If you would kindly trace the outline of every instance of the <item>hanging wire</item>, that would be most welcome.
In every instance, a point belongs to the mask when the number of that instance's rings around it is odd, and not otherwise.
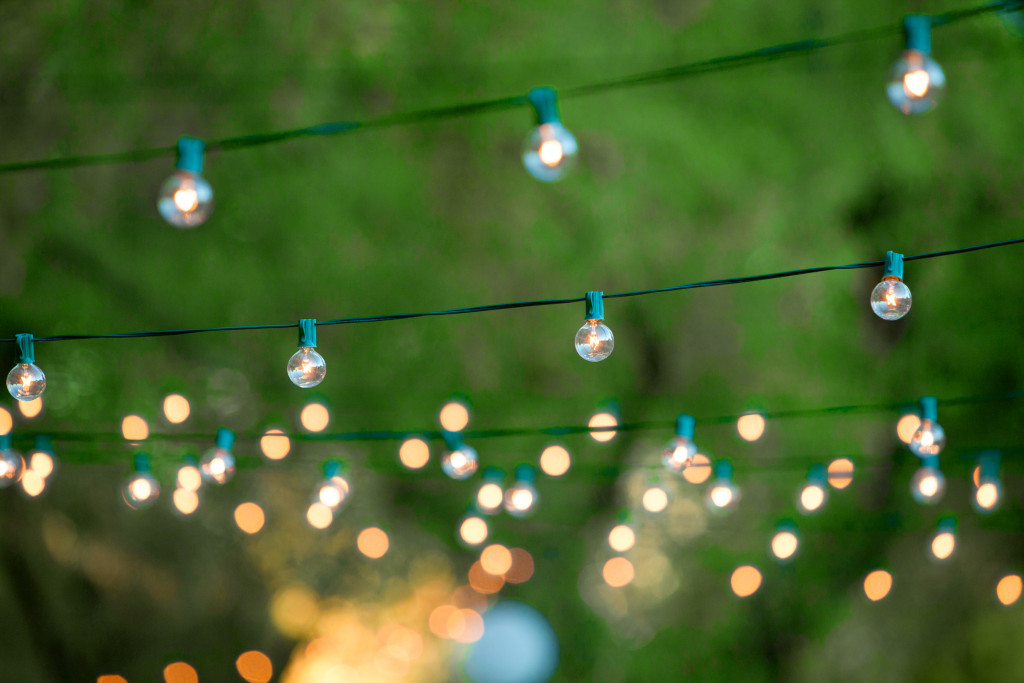
[[[901,23],[851,32],[824,39],[810,39],[776,45],[754,50],[567,88],[560,90],[560,98],[581,97],[634,87],[681,80],[707,73],[739,68],[807,54],[842,45],[852,44],[903,34]],[[466,117],[529,106],[526,95],[512,96],[432,108],[393,113],[357,121],[330,122],[288,130],[206,140],[207,151],[228,151],[265,145],[301,138],[338,135],[368,129],[380,129]],[[0,174],[39,170],[51,170],[148,161],[156,158],[173,156],[177,149],[176,144],[153,148],[129,150],[120,152],[25,161],[0,164]],[[943,27],[985,14],[1024,10],[1024,0],[999,0],[974,7],[955,10],[931,16],[933,27]]]

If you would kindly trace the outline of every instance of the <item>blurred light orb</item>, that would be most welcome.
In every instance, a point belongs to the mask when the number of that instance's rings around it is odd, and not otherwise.
[[[837,458],[830,462],[827,469],[828,484],[836,489],[845,489],[852,483],[855,468],[853,462],[847,458]]]
[[[766,426],[766,422],[764,417],[758,413],[748,413],[739,417],[737,421],[737,431],[741,438],[749,442],[757,441],[764,433]]]
[[[215,447],[205,454],[200,462],[200,467],[203,477],[208,480],[218,484],[223,484],[230,480],[234,473],[235,469],[235,459],[231,452],[223,448]]]
[[[149,426],[145,419],[137,415],[126,415],[122,421],[122,434],[124,439],[130,442],[139,442],[148,438],[149,434]]]
[[[464,444],[454,451],[446,451],[441,459],[442,471],[452,479],[463,480],[473,475],[476,471],[478,467],[478,457],[474,448]]]
[[[20,481],[25,471],[25,462],[21,454],[11,448],[0,451],[0,488],[5,488]]]
[[[389,540],[388,536],[382,529],[375,527],[369,527],[362,530],[357,537],[357,548],[362,554],[371,559],[378,559],[384,556],[388,552],[389,546]]]
[[[539,500],[539,496],[535,487],[528,481],[518,481],[504,493],[504,507],[507,513],[512,516],[518,518],[522,518],[531,514],[536,508]]]
[[[190,403],[185,397],[179,394],[169,394],[164,398],[163,405],[163,410],[166,420],[173,424],[179,424],[187,420],[190,414]]]
[[[248,534],[252,535],[258,533],[263,527],[265,523],[265,514],[262,508],[258,504],[251,502],[244,502],[237,506],[234,512],[234,519],[239,529]]]
[[[475,683],[544,683],[554,677],[559,661],[559,644],[555,632],[542,614],[528,605],[513,601],[501,601],[485,613],[481,623],[482,636],[469,649],[463,666],[466,676]]]
[[[610,356],[614,348],[614,335],[608,326],[604,324],[603,320],[593,319],[588,319],[575,335],[574,344],[578,355],[585,360],[592,362],[600,362]]]
[[[641,502],[645,510],[652,513],[657,513],[661,512],[667,508],[669,501],[668,493],[662,488],[656,485],[647,488],[643,494]]]
[[[946,487],[946,480],[941,470],[933,467],[921,467],[914,474],[911,481],[911,492],[914,499],[918,502],[924,504],[935,504],[943,497]]]
[[[707,504],[713,509],[722,510],[726,510],[735,506],[739,499],[738,490],[731,482],[719,480],[710,487],[707,496]]]
[[[697,452],[693,457],[693,459],[689,466],[683,470],[682,474],[684,479],[693,484],[700,484],[706,482],[710,477],[712,473],[712,469],[709,458],[705,455]]]
[[[31,497],[37,497],[44,491],[46,484],[46,478],[30,468],[23,472],[20,483],[24,492]]]
[[[350,486],[347,480],[341,476],[333,476],[317,485],[314,497],[315,500],[329,507],[333,510],[340,508],[346,503],[350,492]]]
[[[589,432],[591,438],[596,441],[601,442],[607,442],[615,438],[617,433],[618,419],[612,414],[605,412],[601,412],[593,415],[588,422],[588,426],[592,431]]]
[[[442,407],[439,416],[439,420],[441,425],[444,430],[454,432],[461,432],[468,426],[469,420],[469,412],[467,406],[463,403],[459,401],[450,401]]]
[[[997,598],[1001,604],[1008,606],[1016,602],[1021,596],[1024,583],[1021,576],[1017,574],[1010,574],[1001,578],[997,584],[996,591]]]
[[[290,439],[283,430],[272,428],[265,431],[260,440],[260,447],[261,451],[266,458],[270,460],[280,460],[285,458],[289,454],[291,447],[291,443]]]
[[[690,438],[683,436],[675,436],[663,452],[662,461],[665,468],[671,472],[678,474],[684,470],[692,463],[694,458],[697,453],[697,446]]]
[[[489,533],[488,526],[485,520],[480,517],[474,516],[469,516],[462,521],[459,530],[460,538],[467,544],[471,546],[479,545],[485,541]]]
[[[559,445],[552,445],[547,447],[542,451],[539,464],[542,471],[549,476],[556,477],[562,476],[570,469],[571,463],[571,458],[567,449]]]
[[[893,581],[892,575],[888,572],[884,570],[876,570],[869,573],[866,577],[863,585],[866,596],[872,601],[878,601],[886,597],[889,593],[892,587]]]
[[[37,417],[41,412],[43,408],[43,401],[41,397],[38,397],[34,399],[25,401],[19,401],[18,406],[19,410],[25,418],[30,419]]]
[[[535,127],[528,136],[524,144],[522,158],[525,167],[534,178],[546,182],[552,182],[561,178],[575,166],[578,144],[574,136],[561,123],[549,122]]]
[[[512,548],[510,551],[512,558],[512,563],[510,569],[506,571],[504,577],[507,582],[513,584],[519,584],[524,583],[534,576],[535,564],[532,555],[526,550],[522,548]]]
[[[875,287],[870,296],[870,304],[873,312],[880,318],[890,321],[897,320],[904,317],[910,310],[912,303],[912,298],[910,290],[900,278],[891,275],[885,277]]]
[[[929,419],[924,418],[908,444],[909,449],[916,455],[922,458],[933,455],[938,455],[946,444],[946,437],[943,428],[937,423]]]
[[[178,469],[176,477],[177,486],[188,491],[196,491],[200,488],[202,481],[201,473],[198,468],[190,464],[185,464]]]
[[[799,505],[802,511],[806,513],[814,512],[820,509],[823,505],[826,499],[826,491],[822,486],[816,483],[808,483],[802,488],[799,498]]]
[[[602,576],[606,584],[614,588],[618,588],[623,587],[631,583],[635,577],[635,570],[633,564],[626,557],[613,557],[604,564],[602,571]]]
[[[917,414],[909,413],[904,415],[897,421],[896,429],[898,438],[905,444],[909,444],[914,435],[921,425],[921,420]]]
[[[127,679],[119,675],[111,674],[104,675],[100,675],[97,679],[97,683],[128,683]]]
[[[209,184],[200,174],[187,170],[179,169],[162,184],[158,194],[157,207],[160,214],[172,226],[185,229],[199,226],[209,218],[214,208],[213,191]]]
[[[446,626],[446,630],[449,638],[462,643],[474,643],[484,636],[485,629],[484,622],[479,613],[471,609],[458,609],[449,616]]]
[[[920,114],[933,109],[940,99],[946,83],[946,79],[942,68],[928,55],[918,50],[905,50],[898,61],[893,65],[886,91],[889,101],[904,114]]]
[[[182,488],[177,488],[172,495],[173,504],[177,511],[184,515],[189,515],[196,511],[199,505],[199,499],[198,494],[194,491]]]
[[[631,549],[635,544],[636,539],[634,530],[630,526],[623,524],[619,524],[612,528],[608,536],[608,542],[610,547],[617,552],[625,552]]]
[[[5,407],[0,407],[0,435],[5,435],[10,433],[13,427],[13,419],[11,414]]]
[[[323,357],[313,347],[305,346],[300,348],[290,358],[287,365],[287,374],[292,383],[301,388],[311,388],[320,384],[326,376],[326,363]]]
[[[46,377],[42,370],[33,363],[19,363],[12,368],[7,378],[7,387],[11,396],[20,402],[28,402],[40,397],[46,387]]]
[[[743,565],[734,570],[731,576],[730,581],[731,588],[735,595],[742,598],[748,597],[757,592],[761,585],[762,581],[762,574],[758,569],[750,565]]]
[[[930,545],[931,552],[936,559],[943,560],[947,559],[951,556],[955,549],[956,542],[955,535],[950,532],[946,531],[935,534],[932,539]]]
[[[987,481],[982,483],[975,491],[975,503],[978,508],[986,511],[994,509],[998,504],[1000,500],[1000,488],[995,482]]]
[[[196,671],[192,666],[185,662],[180,661],[169,664],[164,668],[163,675],[165,683],[198,683],[199,679]]]
[[[492,515],[501,509],[504,498],[504,492],[499,484],[492,482],[487,482],[480,486],[477,493],[477,504],[481,511]]]
[[[505,583],[504,575],[495,575],[486,571],[478,559],[471,567],[468,573],[468,579],[469,583],[474,590],[482,594],[487,595],[496,593],[501,590]]]
[[[51,475],[55,467],[55,463],[53,457],[47,452],[37,450],[30,453],[29,464],[29,469],[45,479]]]
[[[236,668],[240,676],[248,683],[269,683],[273,676],[273,667],[270,658],[262,652],[257,650],[253,650],[242,653],[236,660]]]
[[[424,440],[417,438],[411,438],[404,441],[400,447],[399,452],[399,459],[404,466],[410,469],[420,469],[426,465],[429,460],[430,453],[428,444]]]
[[[140,509],[150,506],[159,497],[160,489],[160,483],[148,472],[136,472],[129,479],[122,488],[123,501],[132,509]]]
[[[781,531],[776,533],[771,542],[771,549],[776,558],[783,560],[789,559],[796,553],[799,543],[798,537],[792,531]]]
[[[499,544],[493,544],[488,546],[481,552],[480,561],[482,568],[488,573],[495,576],[503,576],[511,568],[512,562],[512,558],[511,551],[503,545]]]
[[[306,405],[302,410],[300,414],[300,422],[305,429],[311,432],[321,432],[328,426],[330,419],[330,413],[326,406],[318,402],[314,402]]]
[[[321,502],[314,502],[307,508],[306,518],[308,523],[315,529],[325,529],[330,526],[333,520],[333,511],[331,507]]]

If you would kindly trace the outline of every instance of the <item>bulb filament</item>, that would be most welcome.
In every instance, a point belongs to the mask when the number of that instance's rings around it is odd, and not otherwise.
[[[538,151],[539,158],[546,166],[553,167],[557,165],[563,158],[563,154],[562,145],[556,140],[547,140],[542,143]]]
[[[198,195],[195,189],[189,188],[183,188],[174,192],[173,198],[174,202],[178,209],[186,213],[194,211],[198,205]]]
[[[930,79],[928,73],[922,69],[918,69],[907,73],[904,77],[904,88],[907,94],[912,97],[922,97],[927,94],[930,83]]]

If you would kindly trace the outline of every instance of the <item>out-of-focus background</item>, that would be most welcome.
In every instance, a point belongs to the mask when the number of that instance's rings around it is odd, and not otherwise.
[[[1024,560],[1019,400],[944,406],[940,400],[1024,389],[1019,246],[906,264],[914,310],[901,322],[882,322],[867,305],[880,268],[606,301],[617,349],[597,365],[578,359],[571,341],[585,314],[582,304],[319,329],[328,376],[314,391],[297,389],[284,374],[297,337],[295,329],[36,344],[48,381],[41,414],[29,419],[7,398],[17,448],[29,451],[32,435],[55,433],[56,468],[37,497],[16,486],[0,491],[0,680],[152,680],[413,681],[574,681],[639,681],[667,675],[700,681],[1003,681],[1024,676],[1022,608],[999,604],[996,583]],[[887,71],[903,47],[899,35],[686,80],[563,100],[562,117],[581,145],[576,173],[553,185],[531,179],[520,163],[521,144],[535,122],[528,108],[207,155],[205,174],[217,194],[214,215],[194,231],[171,228],[156,214],[155,197],[174,160],[0,175],[0,336],[78,334],[274,323],[418,311],[659,287],[701,280],[879,259],[890,249],[911,255],[1021,236],[1024,45],[1012,22],[990,13],[934,32],[934,53],[949,79],[944,101],[926,116],[907,118],[885,100]],[[572,86],[770,45],[900,22],[907,11],[940,12],[957,3],[644,1],[548,2],[92,2],[41,0],[0,6],[0,162],[167,146],[180,135],[220,138],[525,93],[535,85]],[[471,400],[469,429],[583,425],[605,400],[616,400],[624,422],[657,421],[666,429],[623,433],[603,444],[583,434],[561,437],[573,464],[563,477],[538,476],[539,507],[530,518],[489,517],[491,542],[528,552],[534,570],[484,596],[465,586],[481,552],[458,542],[458,526],[482,479],[454,482],[440,473],[438,440],[421,471],[399,464],[399,441],[305,441],[299,412],[312,399],[329,407],[326,432],[437,430],[440,407],[455,393]],[[758,441],[744,442],[728,415],[910,402],[936,394],[949,445],[941,458],[949,489],[936,507],[914,503],[908,485],[919,462],[896,437],[897,409],[771,420]],[[730,515],[711,515],[704,503],[705,485],[663,476],[671,502],[661,514],[645,513],[640,500],[680,411],[694,414],[702,454],[731,461],[743,498]],[[175,473],[185,454],[202,455],[221,425],[237,431],[238,474],[226,486],[201,488],[199,509],[185,517],[172,506]],[[327,530],[312,529],[305,514],[327,458],[345,460],[352,496]],[[812,463],[851,459],[855,477],[814,515],[799,515],[795,497]],[[551,437],[528,435],[474,441],[483,468],[535,464]],[[986,517],[971,508],[973,454],[1001,447],[1002,506]],[[119,492],[139,449],[149,452],[163,495],[149,510],[130,511]],[[768,542],[785,517],[799,525],[800,549],[789,564],[773,562]],[[927,550],[938,519],[956,515],[958,544],[949,560],[937,563]],[[258,438],[270,427],[297,435],[283,461],[262,456]],[[734,595],[730,577],[741,564],[757,567],[762,583],[750,598]],[[373,560],[356,548],[359,532],[372,526],[387,534],[386,554]],[[867,599],[862,581],[875,568],[892,572],[892,590],[878,603]],[[117,436],[126,414],[144,417],[153,436],[137,447]],[[617,554],[607,536],[625,510],[637,538],[633,549]],[[235,522],[243,501],[261,506],[264,525],[248,535]],[[191,402],[185,423],[168,423],[161,403],[172,392]],[[624,568],[617,555],[631,563],[633,581],[615,589],[605,579]]]

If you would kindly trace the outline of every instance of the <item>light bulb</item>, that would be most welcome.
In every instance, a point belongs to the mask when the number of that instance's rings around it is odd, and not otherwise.
[[[200,468],[204,478],[218,484],[224,484],[233,476],[235,468],[235,459],[231,452],[234,441],[234,433],[224,428],[219,428],[216,439],[216,446],[205,454],[200,462]]]
[[[912,303],[912,296],[909,289],[900,278],[893,276],[887,276],[876,285],[871,294],[870,301],[873,312],[882,319],[889,320],[896,320],[905,316],[910,310]]]
[[[930,548],[933,556],[939,560],[945,560],[949,558],[955,549],[956,541],[955,535],[949,531],[940,531],[933,536],[930,543]]]
[[[40,396],[46,388],[46,377],[42,370],[33,363],[18,363],[9,373],[7,379],[7,387],[11,395],[19,401],[31,401]]]
[[[918,50],[909,49],[903,52],[899,60],[893,65],[886,91],[891,103],[905,114],[921,114],[934,108],[941,98],[946,82],[943,70],[929,55]]]
[[[795,529],[787,529],[780,529],[773,537],[771,543],[771,549],[774,556],[780,560],[787,560],[793,557],[797,550],[799,545],[799,539],[795,532]]]
[[[981,485],[975,490],[974,503],[976,508],[985,512],[993,510],[999,503],[1001,496],[1001,487],[997,481],[982,481]]]
[[[160,490],[160,484],[151,474],[148,456],[143,453],[137,453],[135,457],[135,471],[125,483],[122,489],[122,495],[125,502],[131,509],[139,509],[150,506],[159,496]]]
[[[575,345],[577,352],[583,359],[593,362],[598,362],[604,360],[611,354],[614,347],[614,336],[611,330],[604,324],[603,320],[589,318],[576,334]]]
[[[198,467],[196,467],[194,460],[191,460],[179,468],[176,475],[176,480],[178,488],[193,492],[197,491],[200,487],[202,482],[202,475]]]
[[[528,516],[536,509],[539,497],[533,482],[535,477],[535,472],[531,466],[521,465],[516,468],[515,474],[516,482],[504,492],[504,506],[507,513],[514,517],[521,518]]]
[[[193,138],[183,137],[178,140],[178,157],[175,172],[161,186],[157,202],[158,211],[167,222],[178,228],[194,228],[205,222],[211,214],[214,207],[212,186],[201,176],[205,146],[204,142]]]
[[[504,498],[504,492],[499,484],[494,482],[484,482],[477,491],[477,504],[481,511],[488,514],[493,514],[497,512],[501,509]]]
[[[652,513],[659,513],[665,510],[669,504],[669,492],[658,483],[652,483],[644,492],[641,499],[641,503],[645,510]]]
[[[908,445],[911,451],[919,457],[924,457],[932,455],[938,455],[946,444],[946,439],[944,431],[942,427],[932,420],[928,419],[923,419],[920,426],[915,432]]]
[[[550,182],[558,180],[575,166],[578,149],[577,141],[570,131],[559,122],[550,122],[541,124],[532,130],[524,143],[523,154],[523,163],[530,174],[540,181]]]
[[[477,470],[478,464],[478,457],[476,451],[471,447],[465,444],[461,444],[456,449],[446,451],[441,459],[441,464],[443,472],[448,476],[457,480],[463,480],[471,476]]]
[[[469,546],[477,546],[483,543],[487,539],[489,531],[486,520],[478,515],[470,513],[461,522],[459,528],[459,537],[463,543]]]
[[[945,476],[937,466],[937,458],[929,459],[924,465],[916,471],[912,478],[910,487],[912,495],[917,502],[924,504],[936,504],[944,494],[946,486]]]
[[[807,512],[814,512],[821,508],[826,499],[826,491],[822,485],[815,483],[808,483],[802,488],[799,498],[799,504],[802,511]]]
[[[679,474],[688,466],[692,463],[697,451],[697,447],[690,437],[682,436],[676,436],[664,451],[662,460],[663,464],[669,471]]]
[[[9,434],[0,436],[0,488],[4,488],[18,482],[21,478],[25,470],[25,463],[21,454],[14,450],[11,444],[11,438]]]
[[[297,386],[301,388],[313,388],[322,382],[326,374],[326,364],[324,359],[313,347],[302,347],[290,358],[287,368],[289,379]]]
[[[348,499],[350,491],[349,481],[341,473],[341,463],[335,460],[331,460],[324,464],[324,471],[325,479],[317,485],[314,495],[314,502],[319,502],[335,511],[344,506]]]
[[[729,510],[736,506],[740,497],[740,491],[731,480],[732,470],[731,464],[726,461],[720,461],[715,465],[716,479],[709,487],[706,498],[706,505],[713,510]]]
[[[610,530],[608,537],[608,543],[611,548],[618,552],[626,552],[635,546],[636,538],[633,528],[626,524],[618,524]]]

